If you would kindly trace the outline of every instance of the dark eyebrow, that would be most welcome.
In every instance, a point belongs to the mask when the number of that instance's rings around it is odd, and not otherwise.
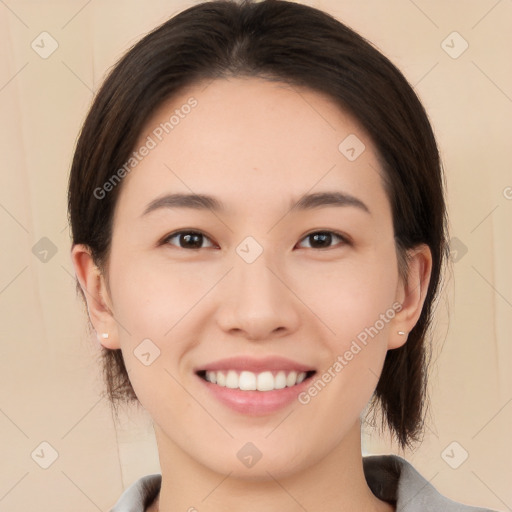
[[[338,207],[345,206],[352,206],[360,209],[370,214],[371,216],[371,212],[365,203],[356,197],[346,193],[338,192],[317,192],[319,193],[306,194],[300,197],[298,201],[294,204],[291,204],[291,210],[306,210],[324,207],[334,206]]]
[[[200,194],[187,194],[177,193],[163,196],[152,201],[148,204],[142,215],[143,216],[155,210],[162,208],[186,208],[200,210],[208,210],[219,211],[224,210],[222,203],[213,197],[211,196]]]
[[[224,205],[217,199],[211,196],[200,194],[187,194],[177,193],[163,196],[150,202],[145,209],[142,216],[161,208],[186,208],[200,210],[211,210],[215,212],[224,211]],[[360,209],[370,214],[369,208],[359,199],[349,194],[338,192],[320,192],[301,196],[296,202],[291,204],[290,211],[295,210],[309,210],[322,207],[337,206],[352,206]]]

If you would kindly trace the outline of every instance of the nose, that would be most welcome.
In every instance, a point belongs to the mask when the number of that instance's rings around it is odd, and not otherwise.
[[[293,291],[289,276],[277,269],[272,268],[264,253],[254,262],[248,263],[240,258],[234,263],[234,267],[225,281],[220,299],[220,305],[217,311],[217,322],[220,328],[231,335],[236,335],[252,340],[261,340],[288,335],[298,329],[301,317],[300,312],[301,301],[297,298]]]

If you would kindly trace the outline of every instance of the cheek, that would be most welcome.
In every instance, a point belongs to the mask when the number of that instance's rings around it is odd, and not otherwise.
[[[132,386],[144,407],[151,411],[156,410],[160,407],[164,396],[182,396],[183,392],[177,382],[182,380],[190,366],[184,363],[187,354],[195,345],[200,337],[199,330],[202,324],[198,315],[203,314],[205,301],[201,300],[212,286],[208,283],[216,283],[215,275],[210,277],[199,269],[181,265],[167,261],[149,261],[142,256],[138,257],[132,253],[130,259],[115,258],[114,252],[111,259],[112,264],[111,285],[116,320],[122,327],[118,329],[123,356]],[[187,400],[182,400],[182,405],[186,406]]]
[[[334,425],[343,424],[349,418],[354,418],[364,409],[375,389],[387,351],[387,342],[392,320],[397,312],[395,298],[398,274],[393,248],[387,251],[381,250],[378,257],[360,260],[356,263],[343,267],[323,277],[319,274],[315,284],[306,291],[311,300],[311,309],[321,312],[323,322],[335,332],[325,338],[331,356],[317,377],[318,382],[303,395],[303,402],[313,401],[319,409],[314,417],[321,418],[330,413]],[[314,398],[321,395],[321,399]]]
[[[115,314],[118,320],[126,323],[126,330],[143,336],[164,339],[166,335],[198,302],[208,289],[208,280],[200,269],[169,262],[153,261],[142,256],[138,258],[134,256],[128,261],[117,260],[111,267],[116,270],[112,275],[112,287],[114,295]]]
[[[334,347],[342,351],[348,342],[375,325],[383,334],[387,331],[389,322],[395,315],[394,305],[398,280],[398,272],[394,253],[388,251],[390,258],[378,256],[332,264],[328,272],[307,273],[307,277],[301,277],[299,281],[300,296],[305,298],[306,303],[319,319],[331,331]]]
[[[337,280],[334,275],[327,279],[317,281],[317,285],[309,290],[310,305],[312,310],[320,313],[322,324],[328,326],[331,332],[324,338],[324,345],[329,355],[312,384],[298,401],[307,407],[311,406],[314,413],[309,416],[314,424],[311,429],[325,429],[325,416],[330,418],[330,431],[333,436],[341,436],[350,422],[355,420],[368,403],[377,385],[387,351],[391,323],[397,311],[397,305],[395,301],[396,275],[392,272],[387,273],[382,265],[381,272],[372,273],[368,268],[360,272],[354,271],[340,274]]]
[[[169,264],[165,269],[132,256],[129,261],[113,260],[112,268],[116,271],[112,276],[113,301],[117,323],[123,326],[118,329],[123,357],[131,384],[141,404],[154,417],[184,417],[189,406],[189,398],[178,383],[184,379],[180,363],[196,337],[194,331],[195,326],[193,308],[205,291],[199,279],[195,283],[193,278]]]

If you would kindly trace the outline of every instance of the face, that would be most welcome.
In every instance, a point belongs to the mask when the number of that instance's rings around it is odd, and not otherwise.
[[[194,86],[160,107],[144,129],[136,148],[149,147],[123,180],[115,213],[111,252],[108,264],[109,303],[115,319],[110,326],[109,348],[121,347],[132,385],[140,401],[154,420],[158,443],[212,470],[248,478],[263,478],[268,470],[279,477],[314,464],[329,453],[335,453],[359,419],[376,386],[387,350],[398,346],[399,312],[404,295],[398,272],[391,213],[374,145],[360,126],[329,99],[317,93],[259,79],[236,78]],[[170,194],[195,194],[214,198],[209,202],[162,199]],[[251,468],[250,456],[262,459]]]

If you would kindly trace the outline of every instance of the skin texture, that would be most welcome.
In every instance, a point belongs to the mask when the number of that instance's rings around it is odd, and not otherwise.
[[[154,421],[163,479],[161,494],[150,510],[253,511],[347,511],[352,510],[391,511],[394,507],[374,497],[363,476],[360,437],[360,416],[375,390],[387,350],[401,346],[407,338],[396,331],[409,332],[419,318],[431,272],[430,249],[422,245],[411,252],[408,283],[399,280],[390,205],[384,189],[374,145],[362,128],[328,98],[312,91],[257,78],[230,78],[195,85],[161,106],[141,134],[138,149],[161,123],[192,96],[199,103],[124,179],[114,218],[112,248],[108,264],[108,276],[100,275],[85,246],[73,246],[72,259],[80,284],[86,292],[90,318],[98,333],[109,332],[109,339],[100,341],[107,349],[121,348],[135,393]],[[216,360],[237,355],[280,355],[317,368],[317,375],[331,367],[339,354],[344,354],[359,333],[372,325],[397,301],[403,307],[307,406],[296,402],[277,412],[259,417],[234,412],[211,397],[192,369]],[[182,208],[163,209],[141,216],[147,205],[163,193],[208,193],[225,203],[225,211],[216,213]],[[351,194],[367,204],[370,214],[353,206],[329,207],[291,212],[290,207],[302,194],[332,190]],[[180,247],[180,236],[161,242],[173,232],[188,229],[205,233],[200,250]],[[352,163],[337,148],[349,134],[355,134],[365,145],[365,151]],[[160,349],[160,356],[147,367],[132,352],[147,337]],[[248,235],[261,245],[263,253],[250,265],[235,250]],[[251,441],[263,455],[251,469],[240,462],[236,453]],[[308,234],[320,231],[341,232],[350,242],[334,237],[318,249]]]

